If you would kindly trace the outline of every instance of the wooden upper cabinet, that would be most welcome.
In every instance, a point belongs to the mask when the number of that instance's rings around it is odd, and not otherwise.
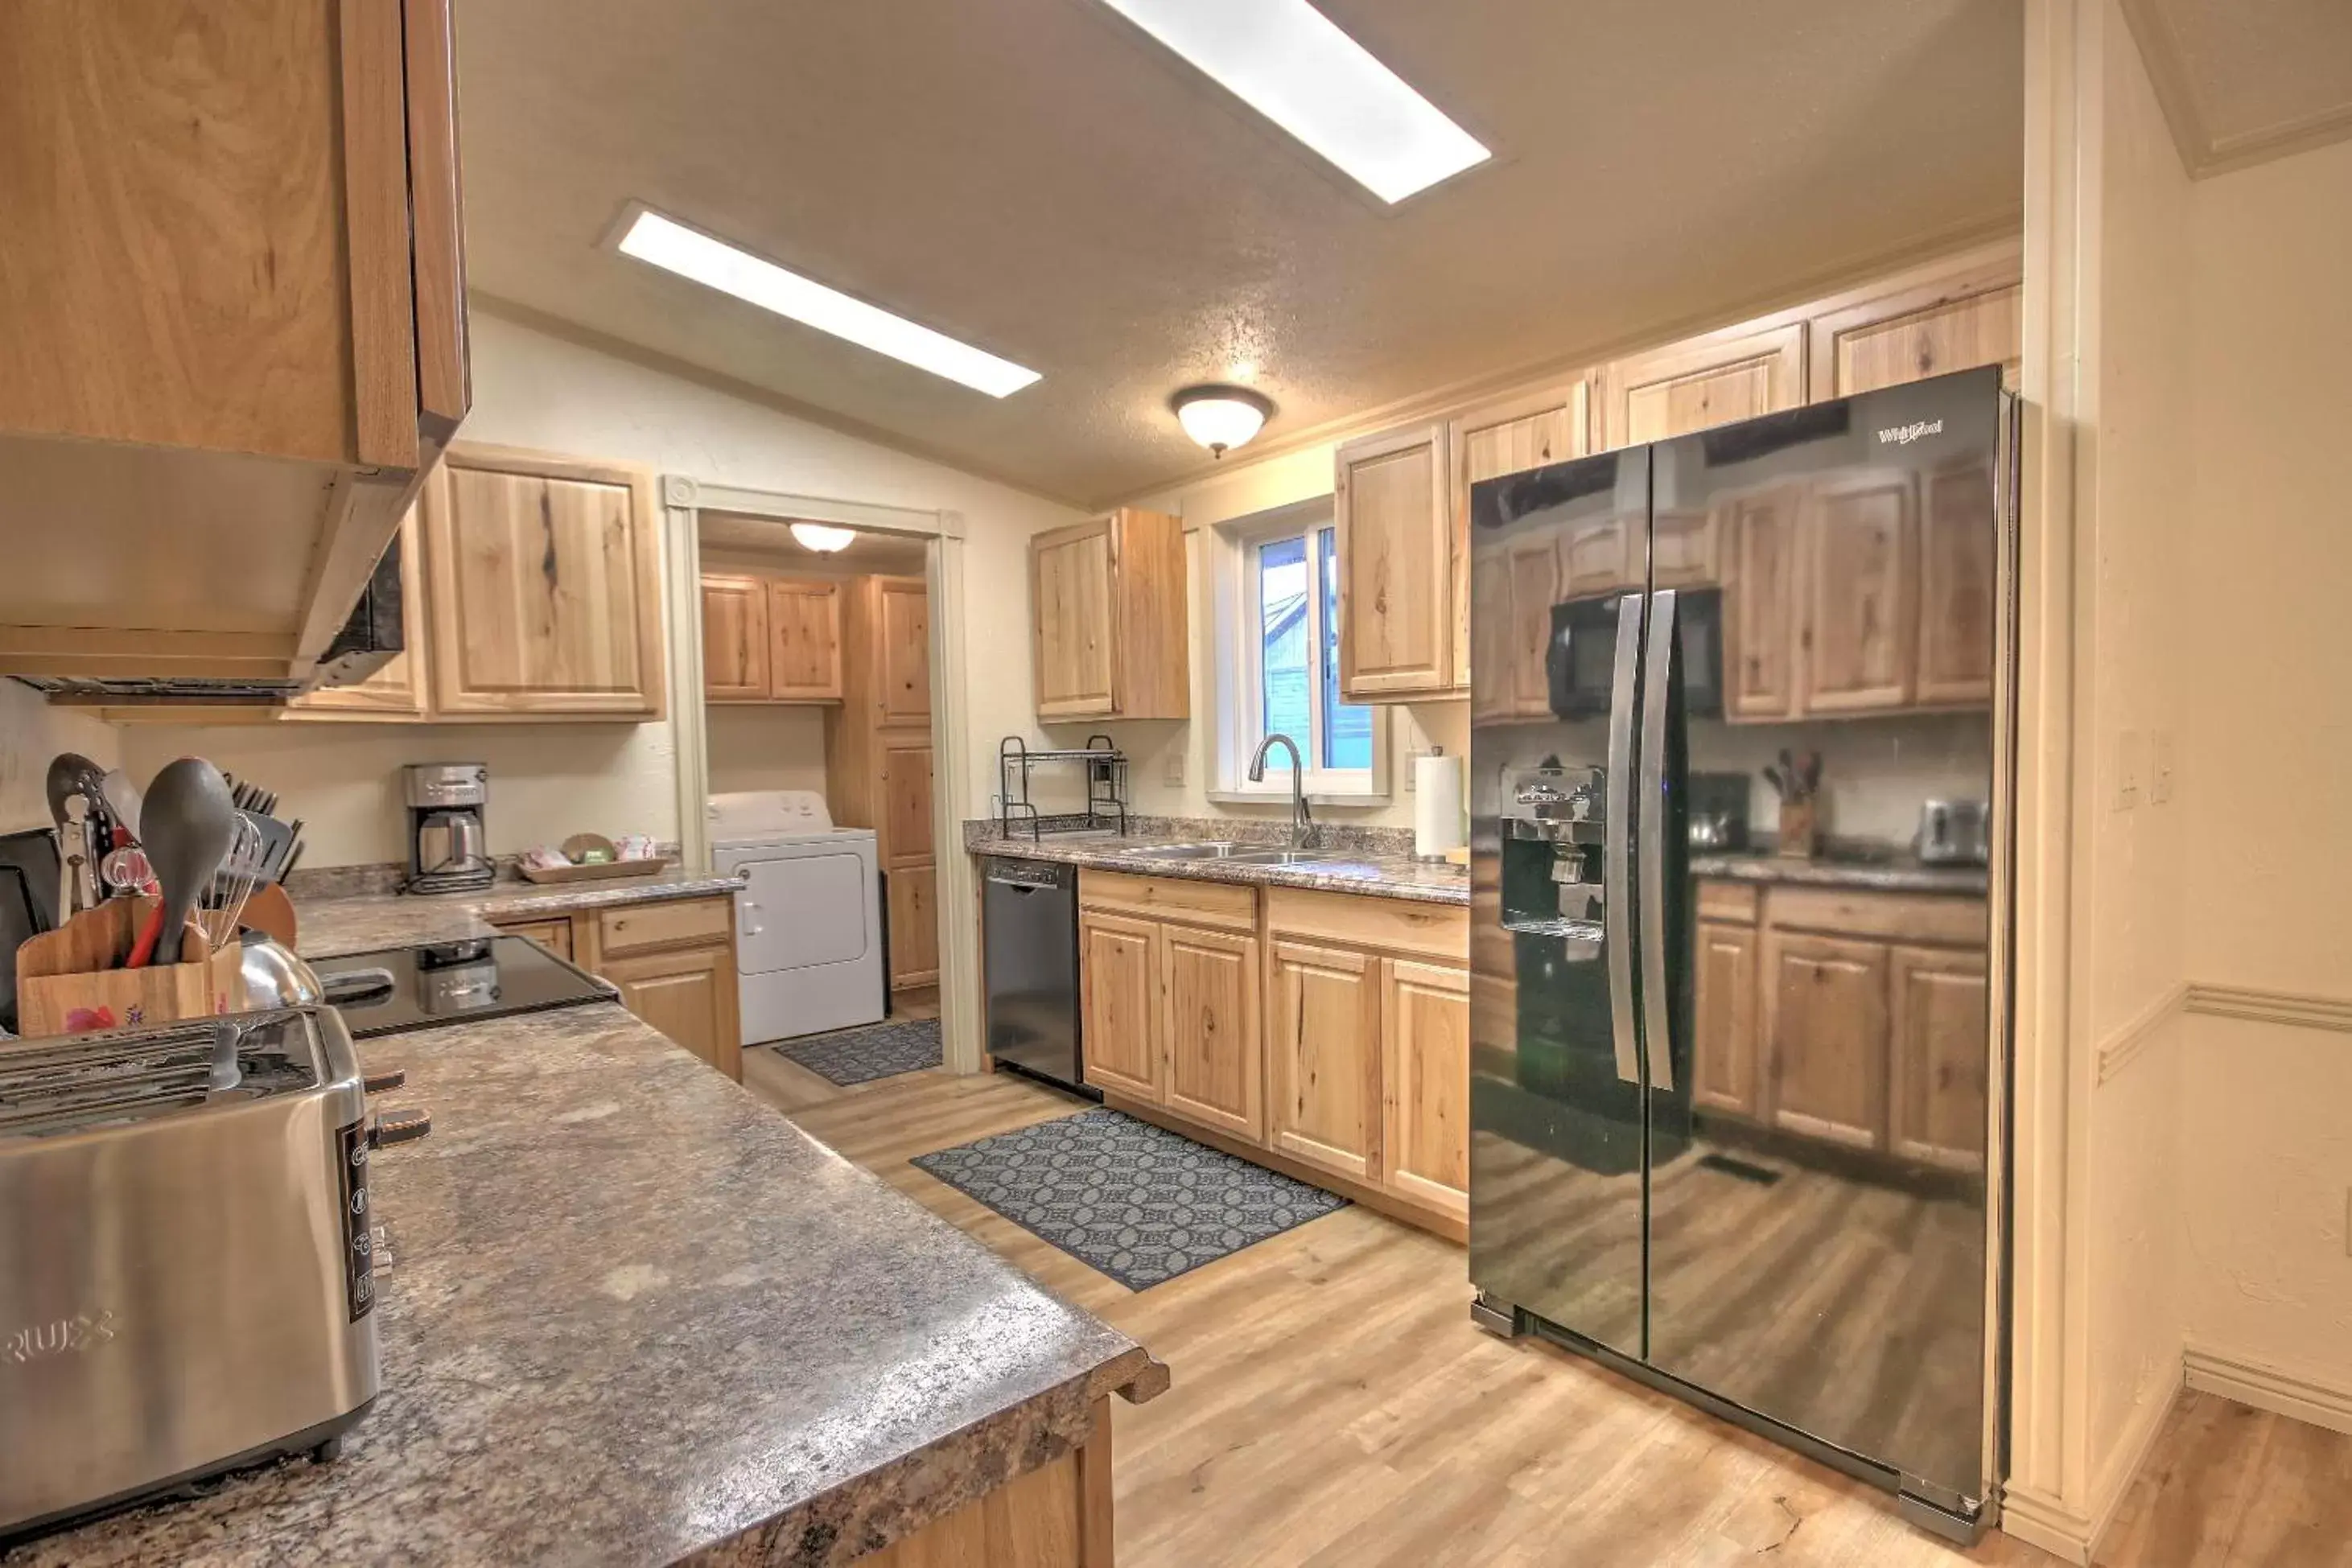
[[[1780,486],[1730,498],[1717,507],[1717,526],[1725,552],[1723,609],[1726,717],[1728,722],[1786,720],[1796,714],[1799,630],[1795,606],[1801,489]]]
[[[929,726],[931,714],[929,612],[926,584],[921,580],[885,579],[877,580],[879,648],[877,652],[879,718],[884,725]]]
[[[1581,378],[1563,386],[1496,403],[1456,416],[1447,426],[1448,451],[1454,476],[1449,512],[1452,527],[1448,570],[1454,602],[1453,686],[1459,691],[1471,685],[1471,488],[1476,483],[1585,455],[1589,449],[1590,385]]]
[[[1911,473],[1898,470],[1846,480],[1814,491],[1806,518],[1803,706],[1806,712],[1819,714],[1895,708],[1911,704],[1916,651],[1915,584],[1916,486]]]
[[[878,742],[883,801],[877,847],[887,865],[894,867],[931,862],[935,855],[933,823],[934,778],[933,750],[927,735],[887,736]]]
[[[1614,361],[1601,371],[1603,445],[1611,449],[1651,442],[1800,405],[1805,398],[1805,329],[1801,321],[1761,329],[1733,329]]]
[[[1709,509],[1685,508],[1656,508],[1652,517],[1650,577],[1652,587],[1662,590],[1715,586],[1722,580],[1720,527],[1716,514]]]
[[[299,720],[361,720],[416,722],[427,716],[426,648],[420,525],[415,507],[403,520],[398,536],[404,647],[368,676],[347,685],[320,688],[295,697],[287,704],[286,717]]]
[[[713,702],[761,701],[769,697],[768,584],[758,577],[704,575],[700,584],[705,698]]]
[[[467,407],[453,81],[447,0],[247,0],[228,8],[145,3],[0,5],[0,531],[12,554],[0,600],[0,674],[302,680],[343,622],[436,454]]]
[[[767,696],[778,702],[840,701],[844,694],[844,641],[841,583],[832,580],[773,579],[765,582],[767,665]]]
[[[431,672],[436,714],[458,716],[556,715],[643,719],[660,716],[665,695],[656,510],[650,475],[641,469],[489,449],[453,448],[425,489],[424,521],[431,601]]]
[[[1255,936],[1170,923],[1161,925],[1158,940],[1165,1109],[1254,1142],[1265,1134],[1264,1059],[1261,1042],[1260,946]]]
[[[1396,959],[1383,960],[1381,1092],[1383,1104],[1382,1166],[1390,1190],[1424,1202],[1465,1221],[1468,1214],[1470,1041],[1469,974],[1465,968]]]
[[[1920,706],[1984,706],[1992,699],[1997,625],[1998,550],[1991,476],[1978,465],[1927,475],[1918,532],[1918,635],[1915,697]]]
[[[2000,365],[2005,384],[2015,388],[2021,361],[2022,319],[2021,261],[2017,246],[2006,245],[1923,277],[1914,276],[1890,287],[1849,300],[1812,319],[1810,401],[1825,401],[1985,365]]]
[[[1637,584],[1641,577],[1640,543],[1643,526],[1641,518],[1622,517],[1575,524],[1560,539],[1560,595],[1564,598],[1593,597]]]
[[[1182,718],[1190,716],[1187,575],[1181,526],[1174,517],[1124,507],[1103,518],[1033,536],[1030,546],[1034,695],[1037,716],[1045,720],[1094,717]]]
[[[1457,629],[1452,576],[1455,540],[1445,425],[1430,423],[1342,444],[1335,456],[1334,487],[1339,612],[1339,640],[1341,694],[1352,701],[1379,701],[1452,694]]]

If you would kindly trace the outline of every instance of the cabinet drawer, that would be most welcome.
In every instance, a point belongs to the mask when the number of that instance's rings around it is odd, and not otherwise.
[[[1702,879],[1697,887],[1697,912],[1700,918],[1754,925],[1759,912],[1759,892],[1754,885],[1727,881]]]
[[[599,953],[607,956],[648,949],[725,940],[732,934],[731,902],[724,896],[643,904],[598,912]]]
[[[1247,886],[1081,869],[1079,876],[1079,900],[1082,908],[1101,908],[1175,919],[1203,925],[1254,930],[1256,918],[1256,890]]]
[[[537,943],[548,950],[568,960],[572,956],[572,925],[569,916],[550,919],[499,924],[498,927],[503,934],[523,937]]]
[[[1272,888],[1267,890],[1268,929],[1279,935],[1342,943],[1437,958],[1460,967],[1468,965],[1469,919],[1465,908],[1368,895]]]
[[[1974,897],[1877,893],[1801,887],[1776,887],[1770,891],[1766,907],[1768,923],[1777,928],[1798,929],[1932,945],[1979,946],[1988,939],[1988,917],[1986,902]]]

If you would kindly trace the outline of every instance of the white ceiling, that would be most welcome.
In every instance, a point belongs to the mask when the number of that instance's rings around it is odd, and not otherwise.
[[[746,384],[819,417],[1082,505],[1139,492],[1202,466],[1165,409],[1171,391],[1201,379],[1250,379],[1280,405],[1269,440],[1776,297],[1865,262],[2012,222],[2021,205],[2022,0],[1675,0],[1320,1],[1331,17],[1496,151],[1496,161],[1388,210],[1095,1],[461,0],[458,26],[470,281],[485,296]],[[1044,381],[999,402],[621,258],[606,242],[633,197],[1044,373]]]
[[[2345,0],[2126,0],[2126,10],[2185,162],[2193,173],[2217,172],[2352,135],[2352,4]]]

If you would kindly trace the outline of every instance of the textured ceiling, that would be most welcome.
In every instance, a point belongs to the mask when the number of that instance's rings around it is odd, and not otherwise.
[[[2022,0],[1812,0],[1800,7],[1732,0],[1321,1],[1325,12],[1497,152],[1496,161],[1388,210],[1095,1],[462,0],[458,24],[470,280],[486,296],[747,384],[831,420],[1076,503],[1133,494],[1202,466],[1164,406],[1173,389],[1202,379],[1249,379],[1279,404],[1270,438],[1749,303],[1872,259],[2013,220],[2021,204]],[[1041,371],[1044,381],[1000,402],[623,259],[605,242],[628,200],[646,201],[816,277]]]
[[[2352,135],[2352,0],[2125,0],[2127,14],[2185,162],[2194,173],[2211,173]]]

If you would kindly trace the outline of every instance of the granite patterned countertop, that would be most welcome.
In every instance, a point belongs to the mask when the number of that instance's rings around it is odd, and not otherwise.
[[[4,1557],[9,1567],[196,1563],[836,1563],[899,1538],[1087,1440],[1095,1399],[1114,1390],[1149,1398],[1167,1375],[1133,1340],[1051,1295],[977,1242],[842,1157],[612,1003],[375,1039],[360,1047],[366,1068],[404,1067],[408,1082],[384,1103],[432,1110],[433,1134],[377,1156],[374,1208],[388,1228],[378,1308],[384,1390],[332,1463],[296,1459],[237,1478],[194,1500],[166,1503],[36,1541]]]
[[[584,909],[729,894],[742,885],[736,877],[702,874],[672,869],[644,877],[542,885],[520,882],[500,882],[482,893],[411,895],[389,892],[370,892],[322,897],[296,895],[299,950],[303,956],[316,958],[376,949],[461,940],[495,934],[491,922],[559,916]]]
[[[1694,876],[1754,883],[1850,888],[1874,891],[1986,896],[1990,883],[1988,869],[1980,866],[1925,865],[1907,856],[1872,860],[1797,859],[1765,853],[1693,853],[1687,866]]]
[[[1052,862],[1144,875],[1345,893],[1434,904],[1466,905],[1469,901],[1468,870],[1443,862],[1426,862],[1390,849],[1346,845],[1347,830],[1340,829],[1341,845],[1322,851],[1333,858],[1298,864],[1278,865],[1215,859],[1168,860],[1133,853],[1137,848],[1153,844],[1221,839],[1253,842],[1265,836],[1255,822],[1201,826],[1189,831],[1149,831],[1122,837],[1111,832],[1047,832],[1034,841],[1025,836],[1000,837],[992,821],[967,822],[965,844],[970,852]],[[1271,840],[1266,847],[1279,847],[1287,837]]]

